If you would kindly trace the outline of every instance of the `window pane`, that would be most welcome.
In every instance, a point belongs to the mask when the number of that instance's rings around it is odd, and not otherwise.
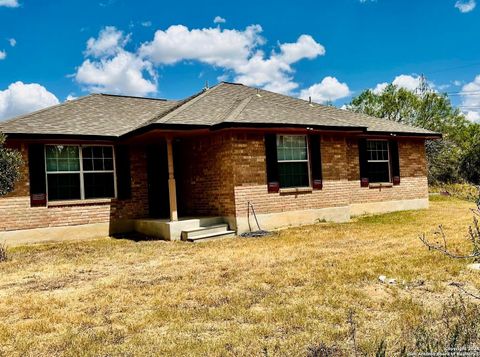
[[[114,177],[113,173],[84,173],[84,178],[85,198],[109,198],[114,197]]]
[[[57,162],[58,164],[58,171],[69,171],[69,162],[68,158],[59,158]]]
[[[82,157],[85,158],[92,158],[92,148],[90,147],[83,147],[82,150]]]
[[[74,174],[48,174],[48,200],[61,200],[80,199],[80,176],[79,172]]]
[[[99,159],[95,158],[93,160],[93,170],[100,171],[104,170],[103,163],[103,159]]]
[[[97,158],[102,158],[103,156],[102,151],[102,147],[96,146],[95,147],[91,147],[92,153],[92,157]]]
[[[107,170],[112,170],[114,169],[113,164],[113,159],[106,159],[108,158],[104,159],[104,169]]]
[[[367,159],[376,161],[381,160],[388,160],[388,143],[387,141],[375,140],[370,140],[368,141],[367,142]]]
[[[47,171],[51,172],[60,171],[80,171],[79,158],[79,150],[77,146],[64,146],[60,145],[52,146],[51,145],[46,147],[46,151]]]
[[[304,187],[309,186],[308,171],[308,162],[279,162],[279,169],[280,187],[286,188],[287,187]]]
[[[373,183],[378,182],[388,182],[390,181],[389,172],[389,166],[388,162],[368,162],[369,181]]]
[[[83,157],[83,170],[86,171],[92,171],[93,169],[93,160],[91,158],[87,158]]]
[[[55,159],[47,158],[47,171],[58,171],[58,164],[57,159]]]
[[[109,159],[113,158],[113,152],[112,147],[103,147],[103,150],[104,158],[111,158]]]
[[[277,153],[278,161],[301,160],[307,160],[307,147],[306,136],[300,136],[279,135],[277,138]]]
[[[83,167],[84,171],[98,171],[113,170],[113,152],[112,147],[93,146],[89,147],[82,147]]]

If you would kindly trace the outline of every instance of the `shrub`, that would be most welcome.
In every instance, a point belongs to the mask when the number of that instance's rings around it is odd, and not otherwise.
[[[480,144],[476,144],[470,148],[462,159],[460,163],[460,171],[463,178],[469,182],[474,183],[472,184],[480,185]]]
[[[480,308],[476,303],[466,302],[462,297],[453,297],[443,305],[442,311],[440,319],[431,316],[430,314],[413,332],[414,345],[416,353],[454,352],[457,351],[471,351],[480,341]]]
[[[5,148],[4,145],[6,137],[0,132],[0,196],[4,195],[10,192],[14,189],[15,182],[19,179],[20,173],[20,167],[22,164],[22,159],[20,153],[16,150]]]
[[[344,354],[341,350],[341,349],[336,346],[329,346],[321,342],[321,343],[311,346],[307,348],[307,357],[339,357],[344,356]]]
[[[8,260],[7,249],[5,244],[0,244],[0,262],[3,262]]]
[[[446,184],[434,186],[433,185],[430,189],[431,192],[440,193],[446,194],[459,199],[473,202],[477,202],[479,195],[479,189],[475,186],[470,184],[462,183],[458,183],[454,184]]]

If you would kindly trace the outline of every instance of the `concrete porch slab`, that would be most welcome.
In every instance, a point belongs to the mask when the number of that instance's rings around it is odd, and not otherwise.
[[[167,219],[138,219],[134,220],[133,227],[135,231],[146,235],[167,240],[180,240],[182,231],[211,226],[223,223],[225,223],[224,217],[185,217],[180,219],[177,221],[171,221]]]

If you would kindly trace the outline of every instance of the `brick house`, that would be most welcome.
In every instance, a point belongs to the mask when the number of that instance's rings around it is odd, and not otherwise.
[[[25,242],[110,235],[116,233],[137,231],[171,240],[182,238],[193,240],[258,229],[252,215],[252,205],[262,229],[272,229],[286,226],[313,223],[319,220],[342,222],[355,215],[429,207],[425,151],[425,140],[441,137],[437,133],[237,84],[221,83],[181,101],[172,101],[100,94],[94,94],[0,123],[0,131],[7,134],[7,145],[21,150],[25,163],[21,179],[12,193],[0,198],[0,239],[13,242]]]

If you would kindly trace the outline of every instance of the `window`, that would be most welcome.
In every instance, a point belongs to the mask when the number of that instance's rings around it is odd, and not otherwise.
[[[110,198],[115,197],[115,180],[113,150],[112,146],[83,146],[61,145],[47,145],[45,149],[48,198],[50,201],[59,200],[67,200],[101,198]]]
[[[369,182],[375,183],[382,182],[390,182],[390,164],[389,149],[389,145],[388,141],[384,140],[367,140],[367,163],[369,179]]]
[[[309,186],[308,146],[307,143],[307,137],[298,135],[277,135],[277,155],[279,179],[280,187],[284,188],[293,187],[304,187]]]

